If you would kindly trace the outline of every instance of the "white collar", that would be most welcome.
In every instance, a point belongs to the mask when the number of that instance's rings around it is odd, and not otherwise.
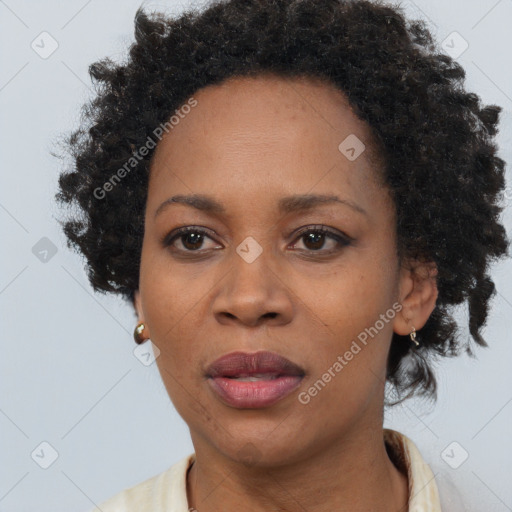
[[[195,452],[182,458],[168,469],[163,472],[112,497],[91,512],[139,512],[143,511],[160,512],[188,512],[187,491],[187,471],[195,459]],[[408,512],[442,512],[438,491],[434,475],[428,464],[426,464],[414,443],[406,436],[396,431],[389,429],[383,429],[384,439],[389,450],[390,456],[397,467],[407,473],[409,485],[409,501]]]

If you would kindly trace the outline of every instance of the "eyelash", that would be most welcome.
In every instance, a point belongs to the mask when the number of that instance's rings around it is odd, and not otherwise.
[[[310,233],[320,233],[325,235],[329,238],[334,239],[338,244],[337,248],[326,251],[321,249],[317,250],[310,249],[300,250],[316,255],[328,255],[338,251],[344,247],[350,245],[353,239],[347,235],[339,233],[321,225],[316,225],[312,226],[307,226],[303,229],[299,227],[300,231],[296,235],[294,239],[293,245],[303,237]],[[161,241],[163,247],[170,247],[178,239],[189,233],[196,233],[212,239],[208,231],[203,228],[196,226],[185,226],[165,235]],[[173,249],[179,252],[193,254],[200,254],[201,249],[191,250]]]

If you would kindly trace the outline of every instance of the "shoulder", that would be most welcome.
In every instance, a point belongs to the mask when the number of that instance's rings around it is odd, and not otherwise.
[[[404,434],[390,429],[384,429],[384,437],[390,456],[395,464],[408,474],[410,496],[409,509],[413,512],[419,511],[430,512],[466,512],[467,508],[464,504],[462,497],[446,470],[438,465],[429,465],[423,457],[414,442]]]
[[[154,512],[182,512],[188,509],[186,489],[186,477],[188,469],[195,458],[195,454],[190,454],[180,460],[166,470],[132,487],[125,489],[94,508],[91,512],[139,512],[143,510],[150,510]]]

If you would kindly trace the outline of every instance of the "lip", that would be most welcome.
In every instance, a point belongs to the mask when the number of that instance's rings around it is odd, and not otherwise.
[[[224,403],[235,408],[248,408],[252,409],[268,407],[283,399],[299,386],[305,374],[301,367],[282,356],[273,352],[264,351],[255,353],[233,352],[225,355],[213,362],[206,371],[207,380],[211,388]],[[257,381],[241,381],[236,379],[237,377],[244,378],[257,376],[263,374]]]

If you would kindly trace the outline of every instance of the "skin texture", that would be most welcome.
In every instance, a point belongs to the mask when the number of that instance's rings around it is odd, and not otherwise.
[[[134,295],[138,318],[146,324],[145,334],[162,352],[156,361],[172,403],[189,426],[197,460],[189,472],[187,490],[190,506],[201,512],[242,510],[375,511],[407,511],[407,480],[388,458],[382,436],[384,387],[387,357],[393,332],[404,335],[423,326],[436,305],[435,267],[409,262],[401,266],[396,253],[396,228],[394,204],[381,182],[375,161],[368,158],[373,141],[367,125],[353,114],[343,93],[328,84],[313,79],[287,79],[264,75],[254,78],[237,78],[199,90],[194,96],[199,104],[159,143],[152,162],[146,208],[139,291]],[[277,404],[263,409],[236,409],[223,404],[211,390],[204,375],[206,367],[220,356],[236,350],[251,352],[270,349],[300,365],[306,374],[299,388]],[[316,382],[360,334],[398,301],[403,309],[305,406],[296,396]],[[297,194],[333,194],[362,208],[365,214],[345,204],[324,204],[309,210],[283,214],[276,209],[280,198]],[[225,213],[208,213],[176,202],[154,215],[160,205],[174,194],[206,194],[224,205]],[[179,237],[167,248],[160,240],[181,226],[201,226],[209,232],[197,251],[190,250],[191,242]],[[353,239],[345,246],[328,237],[315,244],[298,234],[299,227],[320,225]],[[354,161],[349,161],[337,148],[349,134],[355,134],[368,148]],[[262,247],[262,253],[249,264],[235,250],[250,235]],[[247,449],[256,455],[252,465],[243,461]]]

